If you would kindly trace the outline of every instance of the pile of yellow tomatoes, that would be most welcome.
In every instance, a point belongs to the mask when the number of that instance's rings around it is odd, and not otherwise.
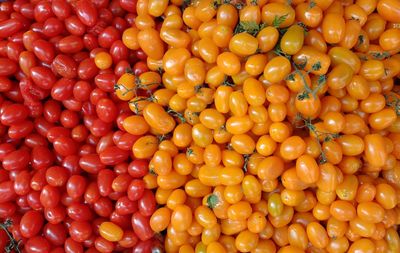
[[[164,235],[165,252],[212,253],[233,252],[270,253],[330,252],[373,253],[400,252],[400,239],[396,230],[400,222],[400,100],[399,93],[400,53],[400,1],[396,0],[254,0],[240,1],[210,0],[138,0],[135,25],[123,32],[123,42],[130,50],[142,49],[147,55],[147,65],[150,71],[137,76],[127,72],[117,81],[116,94],[120,99],[128,102],[133,113],[122,122],[127,132],[141,136],[131,148],[135,158],[150,160],[146,188],[154,189],[158,208],[149,221],[153,230]]]

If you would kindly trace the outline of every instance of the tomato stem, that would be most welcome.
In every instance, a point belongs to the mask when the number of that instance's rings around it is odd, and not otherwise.
[[[156,71],[161,75],[162,75],[164,70],[163,69],[162,67],[158,67]]]
[[[307,98],[311,98],[309,97],[310,93],[316,99],[318,91],[323,87],[323,86],[326,82],[326,75],[320,75],[317,82],[317,86],[313,89],[310,88],[307,84],[305,77],[301,71],[302,70],[304,69],[307,63],[307,60],[306,60],[299,64],[293,64],[295,70],[294,73],[298,73],[302,80],[304,85],[304,89],[305,89],[302,93],[298,95],[299,100],[303,100]],[[318,71],[322,67],[320,61],[318,61],[312,65],[312,71]],[[294,80],[293,71],[292,73],[288,75],[287,79],[292,80]],[[307,71],[308,75],[311,71]]]
[[[168,134],[164,134],[162,135],[158,135],[156,136],[159,142],[160,143],[165,140],[167,140],[170,136]]]
[[[182,10],[184,10],[191,5],[191,0],[183,0],[182,7],[181,5]]]
[[[287,18],[289,14],[287,12],[287,14],[280,16],[275,15],[277,16],[275,16],[273,22],[272,21],[272,26],[275,26],[273,27],[278,28]]]
[[[218,196],[214,194],[210,194],[207,198],[207,205],[210,209],[214,209],[218,203],[219,201]]]
[[[324,137],[322,143],[327,142],[340,137],[340,134],[336,133],[323,132],[316,129],[315,125],[312,123],[311,119],[307,119],[303,117],[299,114],[298,115],[297,113],[296,118],[302,120],[304,124],[304,127],[307,127],[311,133],[312,132],[315,136],[315,138],[318,144],[319,149],[321,153],[319,163],[323,164],[327,162],[327,157],[325,153],[322,148],[320,141],[320,137]],[[301,126],[297,128],[302,128]]]
[[[257,5],[258,4],[258,0],[251,0],[250,4],[253,5]]]
[[[124,88],[125,90],[126,91],[122,94],[123,96],[127,94],[132,91],[136,92],[137,91],[133,88],[131,89],[127,88],[124,84],[115,84],[114,86],[114,90],[119,90],[120,88],[120,86]]]
[[[133,76],[134,73],[132,69],[128,67],[125,69],[125,73],[132,74]]]
[[[133,104],[135,109],[134,113],[137,114],[141,113],[140,112],[138,108],[139,107],[138,102],[143,101],[157,102],[157,100],[151,93],[150,97],[145,97],[139,98],[133,101],[130,101],[127,103],[132,104]]]
[[[235,85],[232,81],[230,77],[229,76],[225,76],[224,80],[222,84],[224,86],[234,87]]]
[[[9,231],[8,228],[9,227],[12,225],[12,221],[10,219],[6,219],[3,223],[0,223],[0,228],[5,231],[10,241],[9,243],[4,249],[6,253],[10,253],[14,251],[12,250],[15,250],[15,252],[19,253],[21,252],[19,248],[20,245],[22,241],[20,240],[17,241]]]
[[[257,22],[251,21],[240,21],[236,26],[234,30],[234,34],[237,34],[245,32],[253,36],[256,36],[262,29],[266,27],[266,26],[264,23],[260,24],[255,23]]]
[[[157,176],[157,174],[152,167],[150,168],[149,166],[149,174]]]
[[[370,54],[374,59],[381,60],[385,59],[390,57],[390,54],[388,52],[384,51],[383,52],[377,51],[374,51],[370,52]]]
[[[275,47],[273,51],[276,55],[279,55],[284,57],[288,59],[289,60],[291,60],[291,56],[289,55],[288,55],[281,50],[280,44],[280,40],[279,40]],[[280,31],[282,30],[281,28]]]
[[[178,117],[178,118],[182,123],[186,123],[186,119],[185,118],[181,113],[177,112],[176,111],[171,109],[172,108],[168,108],[167,111],[167,113],[173,116]]]
[[[304,88],[304,92],[303,93],[298,95],[298,97],[300,100],[304,100],[305,98],[309,98],[309,94],[313,94],[313,90],[307,85],[307,81],[306,81],[305,77],[299,68],[297,64],[293,64],[295,71],[294,72],[299,74],[300,78],[302,79]]]
[[[194,153],[193,149],[189,148],[187,148],[186,153],[187,156],[189,156],[193,154]]]
[[[250,155],[246,154],[244,156],[243,154],[244,160],[243,171],[246,172],[248,171],[248,168],[247,168],[250,157]]]
[[[316,3],[312,0],[311,0],[308,7],[309,10],[315,7],[316,5]]]
[[[397,97],[393,94],[385,94],[384,96],[386,100],[386,105],[394,109],[396,113],[397,116],[400,116],[400,98]]]

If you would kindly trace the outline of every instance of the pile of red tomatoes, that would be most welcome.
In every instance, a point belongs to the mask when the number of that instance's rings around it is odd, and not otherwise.
[[[131,51],[122,42],[122,32],[133,24],[135,18],[136,1],[124,0],[68,1],[64,0],[42,1],[17,0],[0,3],[0,159],[1,163],[0,174],[0,251],[13,252],[69,253],[92,252],[147,252],[158,247],[158,241],[154,239],[148,221],[156,207],[156,201],[150,189],[155,187],[155,177],[148,174],[148,160],[131,159],[131,147],[138,137],[123,131],[122,122],[131,113],[127,103],[119,101],[114,94],[114,86],[119,77],[129,69],[136,74],[146,71],[145,56],[142,50]]]

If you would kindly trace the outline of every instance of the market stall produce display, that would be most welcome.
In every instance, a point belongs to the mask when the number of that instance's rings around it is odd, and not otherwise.
[[[296,253],[307,252],[400,253],[399,224],[400,220],[400,0],[192,0],[18,0],[3,2],[0,6],[0,247],[6,252],[67,252],[198,253],[261,252]]]

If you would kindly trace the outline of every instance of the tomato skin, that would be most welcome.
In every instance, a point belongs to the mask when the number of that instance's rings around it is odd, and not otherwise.
[[[22,30],[23,25],[21,21],[17,19],[14,19],[10,18],[12,19],[2,20],[0,23],[0,28],[1,32],[0,35],[2,38],[6,38],[14,34],[20,30],[21,28]]]
[[[175,126],[175,122],[173,118],[166,112],[164,110],[160,105],[154,103],[150,103],[152,104],[147,105],[143,111],[143,115],[147,123],[152,127],[158,132],[161,134],[165,134],[171,132]]]
[[[368,121],[369,125],[374,129],[381,130],[385,128],[390,126],[396,119],[396,115],[393,109],[389,108],[387,108],[377,112],[373,113],[369,116]]]
[[[73,92],[73,88],[75,83],[74,80],[65,78],[61,78],[54,84],[51,90],[51,95],[54,100],[60,101],[65,100],[71,97]]]
[[[127,189],[128,197],[131,201],[136,201],[140,199],[143,195],[145,190],[144,188],[145,188],[144,182],[138,179],[134,179],[136,180],[132,180],[130,184]]]
[[[156,209],[156,202],[155,198],[153,194],[150,190],[145,190],[141,198],[140,200],[139,198],[138,204],[139,212],[143,215],[147,217],[152,215]]]
[[[397,29],[391,28],[393,29],[389,29],[383,32],[379,38],[379,44],[382,48],[383,49],[388,51],[393,50],[397,48],[399,43],[400,43],[400,34]]]
[[[286,54],[293,55],[297,53],[301,48],[303,46],[304,38],[304,30],[301,26],[297,25],[293,25],[288,29],[282,38],[280,44],[282,51],[286,53]]]
[[[49,69],[50,68],[37,66],[30,69],[30,75],[34,83],[39,87],[45,89],[51,89],[55,83],[57,81],[55,76],[51,70]]]
[[[7,76],[15,74],[17,71],[17,66],[15,62],[9,59],[5,58],[0,58],[0,66],[2,66],[2,68],[0,71],[0,75],[5,76]]]
[[[73,198],[77,198],[83,195],[86,185],[86,179],[82,176],[78,175],[74,175],[70,177],[67,182],[66,187],[68,195],[72,197]]]
[[[17,208],[17,204],[16,204],[12,202],[5,202],[0,204],[0,217],[4,219],[8,217],[10,217],[16,212]]]
[[[149,217],[146,217],[141,214],[138,212],[137,212],[133,214],[132,219],[132,226],[135,233],[138,237],[140,240],[145,241],[151,238],[152,237],[154,232],[151,229],[149,221]]]
[[[150,0],[148,4],[148,10],[149,14],[155,17],[161,16],[164,12],[166,9],[168,5],[168,1],[162,0],[164,1],[156,1]]]
[[[275,27],[269,26],[260,31],[257,36],[258,43],[260,48],[261,52],[267,52],[271,50],[275,46],[278,41],[279,37],[279,33],[277,29]]]
[[[69,78],[75,78],[77,75],[77,65],[75,61],[70,57],[65,55],[57,55],[53,61],[52,65],[58,74],[64,77]]]
[[[71,11],[71,7],[66,1],[62,0],[54,0],[56,1],[52,1],[52,5],[51,8],[53,12],[58,19],[63,20],[70,15]]]
[[[85,154],[87,155],[83,155],[79,160],[79,164],[81,168],[85,171],[89,173],[95,174],[99,172],[101,169],[105,168],[105,166],[101,161],[99,155],[95,154]]]
[[[61,222],[65,219],[66,215],[66,211],[64,207],[61,205],[59,205],[53,208],[45,208],[44,211],[44,216],[47,221],[52,224],[57,224]]]
[[[326,74],[331,63],[331,59],[325,54],[318,51],[312,47],[308,46],[303,46],[298,53],[295,54],[293,60],[296,64],[301,64],[301,63],[306,61],[306,65],[304,69],[305,70],[317,75],[321,75]],[[318,70],[313,70],[312,67],[316,62],[320,62],[321,66],[322,67]]]
[[[11,104],[4,109],[0,117],[0,120],[3,125],[10,126],[13,124],[20,123],[28,117],[28,113],[29,113],[27,109],[24,105],[20,104]]]
[[[378,167],[382,167],[385,163],[387,159],[387,154],[385,148],[384,140],[382,136],[377,134],[369,134],[371,135],[366,135],[364,138],[365,148],[364,152],[366,157],[366,159],[371,166]]]
[[[261,13],[262,17],[262,23],[266,23],[270,26],[271,26],[275,17],[276,16],[281,17],[279,16],[287,15],[287,17],[284,22],[282,22],[279,26],[279,28],[284,28],[289,26],[294,22],[295,16],[295,12],[293,8],[291,6],[284,3],[268,3],[262,7]]]
[[[0,192],[1,194],[0,203],[4,203],[15,199],[16,198],[16,194],[13,188],[13,182],[11,181],[5,181],[0,183]]]
[[[320,248],[325,248],[328,244],[329,241],[328,236],[325,229],[324,230],[323,226],[316,222],[312,222],[308,224],[306,229],[307,233],[308,238],[309,236],[310,241],[315,247]]]
[[[264,70],[264,78],[268,81],[272,83],[276,83],[283,80],[290,72],[291,68],[290,62],[285,57],[281,56],[277,56],[267,63]]]
[[[55,56],[55,50],[53,44],[51,44],[51,43],[41,39],[40,39],[33,41],[33,51],[35,55],[38,59],[47,63],[51,63]]]
[[[29,76],[30,74],[29,69],[30,71],[30,68],[37,65],[36,57],[32,52],[28,51],[23,51],[25,52],[21,52],[19,56],[19,66],[24,73],[25,75]]]
[[[363,111],[369,113],[376,113],[380,111],[384,108],[385,101],[384,97],[380,94],[372,93],[366,98],[362,101],[361,100],[360,106]]]
[[[167,229],[166,251],[235,251],[277,251],[286,252],[317,251],[323,247],[328,251],[361,250],[364,244],[383,248],[381,241],[396,253],[398,241],[392,228],[386,235],[381,231],[396,223],[396,193],[397,122],[395,110],[387,105],[383,93],[397,90],[394,80],[399,71],[395,49],[398,40],[393,19],[397,4],[389,0],[379,0],[366,4],[364,0],[337,2],[316,0],[314,5],[297,0],[291,5],[278,1],[259,0],[238,11],[231,3],[212,8],[210,0],[195,2],[183,11],[179,9],[182,0],[165,1],[141,0],[52,1],[27,3],[18,0],[14,5],[0,4],[0,28],[9,17],[28,29],[32,18],[37,20],[28,33],[8,34],[9,41],[0,42],[0,54],[7,66],[0,76],[0,85],[6,99],[21,103],[0,100],[0,132],[6,134],[0,149],[0,159],[5,170],[0,171],[0,217],[32,209],[42,212],[48,223],[43,229],[44,240],[33,238],[26,243],[27,251],[108,252],[132,248],[132,252],[150,251],[153,244],[151,227],[158,232]],[[252,21],[272,24],[274,15],[287,15],[280,28],[289,28],[281,42],[281,49],[299,64],[306,59],[305,80],[284,80],[294,69],[285,60],[275,65],[276,57],[271,51],[279,40],[279,30],[272,26],[264,27],[256,37],[246,33],[233,35],[233,30],[238,21]],[[297,113],[313,119],[318,130],[342,134],[332,142],[320,139],[321,151],[313,135],[297,141],[291,140],[302,131],[289,124]],[[295,96],[307,85],[313,88],[321,74],[328,74],[327,83],[316,96],[302,101]],[[115,238],[107,240],[98,234],[98,225],[109,220],[119,227]],[[208,208],[205,198],[218,194],[220,207]],[[387,51],[393,56],[385,60],[373,59],[372,53]],[[318,225],[306,232],[307,224],[327,220],[326,233]],[[112,95],[115,83],[133,90],[123,96],[123,89]],[[328,163],[318,166],[315,160],[325,151]],[[171,140],[158,141],[155,136],[174,132]],[[194,211],[184,211],[185,221],[179,221],[180,204]],[[295,19],[314,29],[305,34]],[[156,99],[151,102],[146,100],[146,90],[152,90]],[[167,112],[167,106],[185,117],[186,123],[180,121],[174,112]],[[149,89],[142,89],[135,82],[136,75]],[[96,56],[107,54],[106,62],[95,61]],[[172,195],[178,187],[182,195],[174,201]],[[157,204],[167,206],[160,215],[156,210]],[[135,75],[123,73],[131,64]],[[319,61],[322,69],[313,70],[311,66]],[[166,88],[153,90],[162,80]],[[117,98],[131,100],[131,104],[117,102]],[[147,234],[138,237],[141,226]],[[359,233],[371,239],[360,241]],[[165,16],[162,26],[156,17]],[[232,79],[235,87],[224,86]],[[51,141],[56,153],[46,146]],[[149,167],[154,169],[157,175],[149,174]],[[135,84],[142,97],[135,95]],[[193,29],[188,32],[181,30],[186,26]],[[161,67],[165,70],[162,75],[156,72]],[[81,169],[90,174],[83,178]],[[129,109],[138,114],[130,117]],[[157,188],[156,198],[150,191]],[[369,60],[359,61],[366,54]],[[241,170],[246,163],[247,173]],[[207,87],[194,87],[204,83]],[[67,226],[71,237],[67,239]],[[43,106],[40,101],[49,99]],[[378,14],[373,12],[378,5]]]
[[[147,174],[148,168],[148,161],[143,159],[136,159],[130,163],[128,167],[128,174],[134,178],[140,178]]]
[[[148,28],[148,29],[143,30],[138,33],[138,42],[140,46],[146,54],[147,55],[153,59],[157,60],[162,58],[164,54],[164,48],[163,43],[160,38],[159,34],[156,30],[152,28]]]
[[[122,239],[117,243],[121,246],[126,248],[130,248],[135,246],[138,242],[138,239],[135,233],[131,230],[126,230],[123,232],[123,236]]]
[[[52,208],[57,206],[60,200],[60,193],[58,189],[58,188],[48,185],[47,185],[43,187],[43,188],[40,195],[40,201],[42,205],[46,208]]]
[[[64,245],[64,249],[66,253],[71,253],[75,252],[78,253],[82,253],[84,252],[82,244],[75,241],[71,238],[69,238],[71,237],[67,238]]]
[[[25,245],[25,249],[27,253],[46,252],[46,253],[50,252],[51,247],[49,242],[44,238],[40,236],[35,236],[37,237],[33,237],[28,240]]]
[[[319,177],[319,169],[317,164],[314,158],[308,155],[302,155],[297,159],[296,164],[296,171],[297,175],[303,182],[308,183],[316,183]]]
[[[87,80],[91,79],[97,75],[98,71],[98,69],[95,63],[93,58],[87,58],[85,59],[79,63],[78,68],[78,76],[80,79]]]
[[[229,47],[230,51],[238,55],[247,56],[247,55],[251,55],[255,53],[258,47],[258,42],[256,38],[247,33],[239,33],[241,34],[237,34],[232,37],[229,43]]]
[[[345,32],[345,22],[344,18],[340,15],[335,13],[329,13],[325,15],[325,16],[322,23],[322,33],[326,42],[331,44],[338,43],[344,38]]]
[[[67,215],[74,220],[79,221],[88,221],[92,219],[93,218],[93,214],[90,208],[87,206],[83,204],[77,203],[75,202],[68,206],[67,211]]]
[[[44,221],[43,215],[38,211],[33,211],[31,210],[24,214],[20,222],[20,228],[21,235],[27,238],[31,238],[38,234],[40,231],[43,225]]]
[[[378,13],[387,20],[393,22],[400,22],[400,5],[397,1],[391,0],[380,0],[379,2],[378,0],[377,9]]]
[[[54,144],[54,149],[61,155],[66,156],[74,154],[77,151],[78,147],[76,143],[72,140],[72,138],[61,136],[54,140],[53,146]]]
[[[396,197],[395,192],[393,187],[388,184],[382,183],[377,185],[376,199],[377,201],[383,208],[388,209],[389,209],[395,206],[396,201]]]
[[[32,122],[27,121],[11,126],[8,130],[8,135],[12,138],[16,139],[20,139],[26,137],[34,128],[34,126]]]
[[[101,217],[108,217],[112,215],[113,209],[113,204],[111,198],[101,197],[94,203],[93,207],[95,208],[93,208],[96,214]]]
[[[234,54],[230,52],[222,52],[217,58],[217,65],[218,67],[224,74],[233,76],[234,75],[238,74],[240,71],[240,61],[238,57]]]
[[[342,47],[333,47],[329,50],[328,54],[331,60],[332,66],[336,66],[341,63],[345,63],[353,69],[354,73],[358,73],[360,69],[361,65],[361,61],[360,60],[355,53],[346,48]]]
[[[44,226],[43,231],[44,237],[52,244],[56,246],[61,246],[64,244],[67,234],[67,230],[64,224],[53,224],[49,223]]]
[[[99,230],[99,232],[102,237],[109,241],[114,242],[121,240],[123,236],[123,230],[115,224],[111,222],[104,222],[100,225]]]
[[[105,169],[101,170],[100,170],[97,177],[97,183],[100,195],[103,196],[108,196],[112,191],[112,181],[113,181],[115,177],[115,173],[111,170]]]
[[[204,206],[200,206],[196,208],[195,213],[194,215],[197,222],[201,225],[206,228],[212,228],[217,222],[217,220],[215,216],[212,212],[211,210]]]
[[[83,0],[78,0],[80,1],[76,2],[75,9],[77,15],[81,22],[85,25],[90,27],[95,25],[97,21],[97,10],[91,1]]]
[[[3,168],[7,170],[21,170],[25,168],[28,164],[30,159],[30,155],[28,151],[23,149],[19,149],[11,152],[6,155],[3,159]]]
[[[118,199],[115,205],[115,212],[120,215],[124,215],[131,214],[137,211],[138,210],[137,203],[133,201],[130,200],[129,197],[122,197]]]

